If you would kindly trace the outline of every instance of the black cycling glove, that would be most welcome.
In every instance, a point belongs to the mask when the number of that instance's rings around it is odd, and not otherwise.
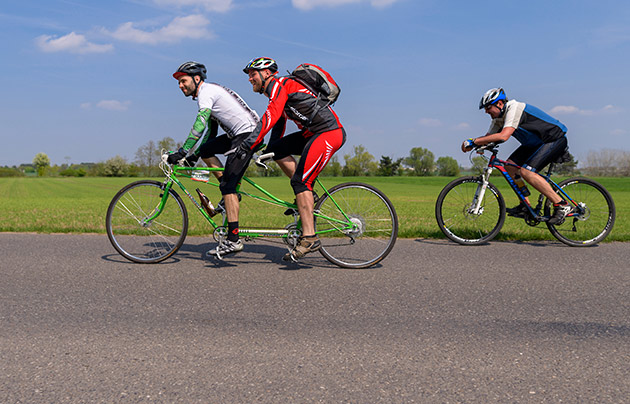
[[[197,162],[199,158],[199,156],[194,154],[189,155],[191,156],[186,157],[186,161],[187,163],[190,167],[194,167]]]
[[[185,158],[187,153],[182,149],[184,148],[180,148],[178,151],[171,154],[167,157],[167,162],[172,165],[177,163],[184,158]]]

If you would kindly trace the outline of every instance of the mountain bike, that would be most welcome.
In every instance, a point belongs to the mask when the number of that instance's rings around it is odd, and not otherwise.
[[[459,178],[446,185],[437,198],[435,212],[438,226],[449,239],[463,245],[476,245],[486,243],[494,238],[502,228],[506,215],[505,202],[498,188],[489,181],[493,169],[498,169],[519,199],[528,208],[523,220],[530,226],[536,226],[544,222],[552,235],[560,241],[570,246],[589,246],[600,242],[605,239],[613,228],[616,213],[614,201],[608,191],[596,181],[582,177],[570,178],[557,183],[550,178],[555,165],[561,163],[568,154],[568,149],[564,155],[549,165],[546,174],[540,173],[562,199],[568,202],[573,209],[563,222],[555,224],[548,223],[552,209],[552,202],[540,194],[536,206],[530,205],[518,186],[507,172],[505,166],[521,167],[497,158],[499,144],[489,144],[472,149],[482,155],[486,151],[490,153],[487,166],[481,176],[471,176]]]
[[[106,214],[106,228],[109,239],[115,249],[125,258],[138,263],[157,263],[169,258],[178,251],[183,244],[188,231],[188,211],[180,195],[175,190],[176,186],[188,197],[197,211],[203,216],[210,226],[214,240],[219,243],[225,242],[227,234],[227,218],[224,208],[219,219],[213,218],[215,210],[201,190],[197,189],[201,203],[188,191],[181,179],[187,178],[200,183],[218,187],[219,183],[210,179],[210,174],[224,168],[194,167],[168,164],[164,153],[160,166],[165,176],[164,181],[142,180],[131,183],[123,188],[113,197]],[[386,195],[372,185],[356,182],[342,183],[327,189],[318,178],[316,182],[319,196],[314,205],[316,233],[321,241],[320,253],[330,262],[343,268],[367,268],[380,262],[391,252],[398,235],[398,218],[394,207]],[[287,209],[291,218],[286,219],[281,209],[272,209],[290,222],[281,228],[240,228],[239,233],[244,242],[264,237],[281,238],[289,251],[295,247],[302,233],[300,220],[296,204],[276,197],[245,175],[237,190],[238,194],[275,207]],[[265,162],[274,156],[270,153],[259,157],[255,161],[259,166],[267,168]],[[270,210],[258,209],[261,215]],[[245,190],[244,184],[250,185]]]

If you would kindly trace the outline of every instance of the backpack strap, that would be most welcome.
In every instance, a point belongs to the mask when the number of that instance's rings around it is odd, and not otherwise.
[[[293,75],[287,70],[288,75],[287,78],[292,79],[296,81],[302,85],[314,94],[317,94],[317,96],[314,109],[310,116],[306,125],[310,125],[317,114],[322,108],[328,107],[332,103],[328,100],[323,106],[321,103],[322,98],[320,92],[316,91],[307,83],[302,79],[298,77]]]

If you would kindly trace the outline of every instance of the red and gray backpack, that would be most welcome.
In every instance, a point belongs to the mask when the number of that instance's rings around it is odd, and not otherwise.
[[[302,63],[287,77],[297,80],[320,98],[326,101],[328,106],[335,103],[339,96],[340,90],[339,86],[328,72],[315,64]]]
[[[335,103],[339,96],[340,92],[340,87],[328,72],[315,64],[302,63],[286,77],[296,80],[303,85],[313,93],[317,95],[318,100],[326,101],[323,103],[317,102],[307,124],[310,124],[319,111],[321,109]]]

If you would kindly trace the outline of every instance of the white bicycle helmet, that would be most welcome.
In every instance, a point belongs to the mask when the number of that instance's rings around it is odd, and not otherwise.
[[[484,109],[490,105],[494,105],[498,100],[503,100],[507,101],[506,94],[502,88],[492,88],[484,93],[479,103],[479,110]]]

